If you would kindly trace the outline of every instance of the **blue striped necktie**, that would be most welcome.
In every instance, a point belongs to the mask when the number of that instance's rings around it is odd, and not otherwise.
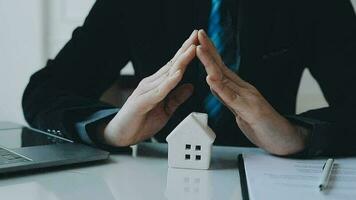
[[[215,46],[218,52],[221,56],[226,66],[233,70],[237,72],[240,64],[240,54],[239,49],[237,28],[233,24],[234,19],[232,19],[233,15],[229,11],[227,4],[225,4],[227,0],[212,0],[211,10],[210,17],[209,21],[208,34]],[[204,102],[205,108],[212,122],[216,122],[218,120],[222,105],[218,99],[214,95],[210,93]],[[230,8],[236,10],[238,8]]]

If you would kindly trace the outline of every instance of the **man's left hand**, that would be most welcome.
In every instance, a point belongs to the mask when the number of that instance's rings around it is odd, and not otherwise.
[[[196,52],[198,57],[205,67],[207,74],[206,80],[213,94],[235,114],[236,122],[244,134],[256,145],[264,149],[273,154],[280,155],[288,155],[300,152],[305,149],[308,132],[305,128],[293,124],[275,110],[267,101],[255,87],[243,80],[235,73],[226,67],[213,44],[204,31],[200,30],[198,34],[199,44]]]

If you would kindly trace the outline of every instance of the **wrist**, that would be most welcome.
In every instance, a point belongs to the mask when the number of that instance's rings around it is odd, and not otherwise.
[[[114,119],[113,119],[106,125],[102,127],[98,130],[98,133],[102,131],[103,141],[105,143],[112,146],[121,147],[126,147],[131,145],[135,143],[137,138],[134,137],[138,134],[133,134],[134,128],[129,125],[129,122],[126,122],[118,119],[122,119],[123,118],[117,115]],[[126,118],[128,118],[127,115]]]
[[[276,118],[271,117],[269,121],[264,127],[261,131],[269,133],[267,134],[263,134],[265,137],[261,139],[264,148],[271,153],[277,155],[282,156],[286,156],[295,154],[304,151],[307,145],[310,132],[310,130],[302,126],[300,126],[291,122],[282,116],[281,116]]]
[[[277,155],[286,156],[296,154],[305,150],[308,141],[308,137],[310,133],[310,130],[306,128],[292,123],[288,121],[289,125],[290,123],[291,128],[286,132],[289,136],[285,138],[284,143],[284,150],[279,151],[281,152],[276,153]]]
[[[128,146],[122,143],[124,142],[123,138],[118,138],[119,136],[119,130],[118,126],[120,126],[116,123],[115,122],[115,118],[107,124],[102,124],[102,126],[100,127],[98,127],[98,134],[101,134],[103,143],[113,146],[119,147]]]

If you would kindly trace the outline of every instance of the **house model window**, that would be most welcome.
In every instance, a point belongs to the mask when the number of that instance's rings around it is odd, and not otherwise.
[[[201,160],[201,155],[196,155],[195,160]]]
[[[190,160],[190,155],[188,154],[185,155],[185,160]]]
[[[208,120],[207,114],[199,113],[192,113],[184,119],[172,132],[166,139],[168,143],[168,161],[169,167],[178,168],[203,169],[208,169],[210,165],[212,145],[216,137],[215,133],[211,129],[207,124]]]

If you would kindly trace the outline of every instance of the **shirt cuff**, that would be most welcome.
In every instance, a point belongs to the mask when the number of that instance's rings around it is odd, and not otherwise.
[[[94,143],[90,136],[89,137],[88,126],[89,126],[108,119],[109,118],[111,118],[118,113],[119,109],[117,108],[113,108],[115,109],[107,109],[98,111],[86,118],[84,121],[78,122],[75,125],[75,127],[81,140],[85,143],[88,144],[93,145]]]
[[[328,124],[328,123],[315,119],[303,117],[304,116],[286,116],[286,118],[295,124],[303,127],[308,129],[309,130],[309,134],[307,140],[307,145],[304,151],[300,152],[293,156],[298,157],[310,157],[321,156],[323,155],[326,148],[327,148],[327,144],[328,138],[324,137],[326,136],[322,134],[321,133],[325,132],[321,129],[324,129]]]

